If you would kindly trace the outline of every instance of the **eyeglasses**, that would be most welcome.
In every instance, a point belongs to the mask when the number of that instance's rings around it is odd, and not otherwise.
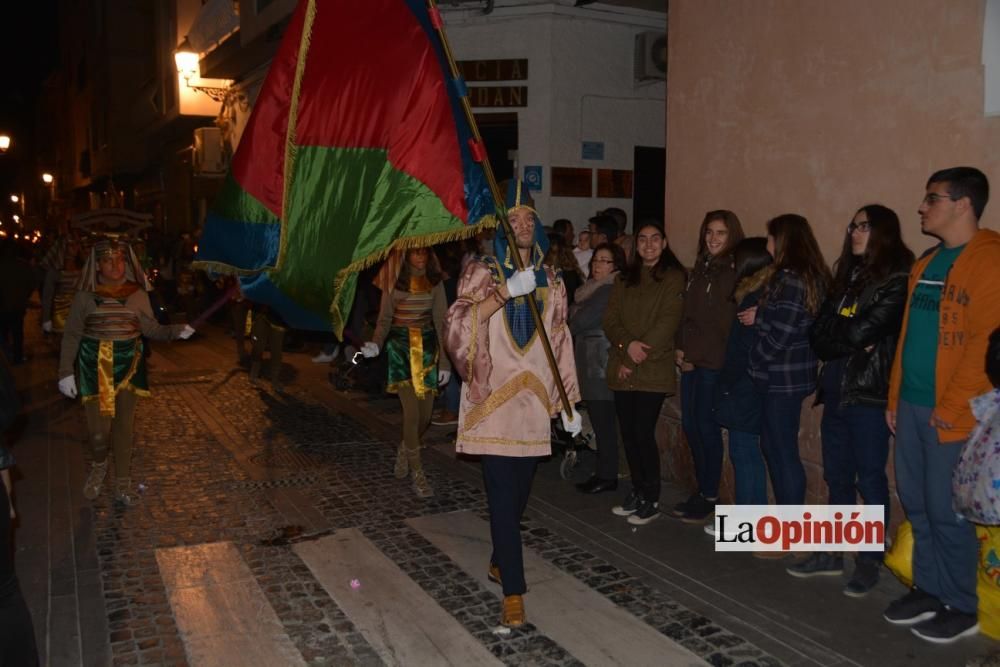
[[[605,259],[592,259],[591,262],[597,264],[613,264],[614,262],[613,260]]]
[[[948,200],[955,201],[950,193],[929,193],[923,198],[922,202],[926,205],[931,206],[940,201]]]
[[[856,223],[852,221],[847,227],[848,234],[852,234],[853,232],[858,231],[865,233],[869,232],[871,228],[871,225],[869,221],[863,221]]]

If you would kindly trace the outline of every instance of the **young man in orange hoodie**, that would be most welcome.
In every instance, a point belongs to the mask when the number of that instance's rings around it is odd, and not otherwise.
[[[1000,233],[979,228],[979,220],[989,198],[989,184],[985,174],[971,167],[958,167],[935,172],[926,183],[926,194],[918,210],[923,232],[942,241],[917,261],[910,274],[907,304],[890,380],[887,421],[896,436],[895,461],[898,494],[913,529],[915,543],[913,556],[914,588],[887,608],[883,616],[893,624],[911,625],[916,636],[935,643],[948,643],[978,632],[976,584],[978,545],[973,525],[958,517],[952,508],[952,471],[975,423],[969,400],[992,388],[983,366],[990,333],[1000,325]]]

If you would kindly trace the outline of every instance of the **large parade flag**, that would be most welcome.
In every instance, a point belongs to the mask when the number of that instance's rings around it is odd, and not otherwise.
[[[341,332],[353,299],[358,271],[383,259],[394,248],[419,247],[475,235],[480,224],[494,224],[495,205],[481,165],[474,161],[469,141],[472,136],[449,65],[423,0],[300,0],[263,85],[221,191],[210,210],[199,246],[196,267],[238,275],[246,297],[274,307],[291,327]]]

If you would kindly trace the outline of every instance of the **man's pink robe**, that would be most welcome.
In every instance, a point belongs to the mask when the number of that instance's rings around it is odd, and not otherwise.
[[[449,310],[445,325],[445,344],[456,370],[463,379],[456,448],[459,453],[521,457],[544,456],[551,454],[550,419],[562,410],[558,390],[545,353],[536,333],[523,350],[516,344],[508,328],[503,307],[496,311],[486,323],[479,323],[479,306],[500,284],[484,261],[475,259],[466,266],[458,287],[458,298]],[[536,293],[544,303],[542,317],[571,405],[580,400],[571,336],[567,324],[567,296],[564,284],[547,265],[548,287],[539,288]]]

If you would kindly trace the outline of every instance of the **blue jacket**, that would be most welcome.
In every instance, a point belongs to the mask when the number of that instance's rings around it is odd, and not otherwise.
[[[728,429],[759,435],[763,393],[755,387],[748,373],[750,352],[757,340],[756,326],[744,326],[735,317],[726,345],[724,365],[716,382],[714,400],[716,418],[720,425]],[[758,304],[763,289],[759,289],[744,295],[736,309],[737,313]]]

